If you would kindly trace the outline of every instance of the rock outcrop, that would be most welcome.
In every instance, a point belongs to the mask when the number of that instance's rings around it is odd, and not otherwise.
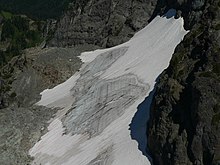
[[[85,1],[75,0],[69,7],[68,11],[64,15],[59,21],[57,25],[57,28],[52,39],[48,43],[49,46],[61,46],[59,47],[76,45],[89,44],[97,45],[101,47],[111,47],[123,43],[131,38],[136,31],[141,29],[146,26],[147,22],[151,17],[156,5],[156,1],[150,0],[126,0],[128,1],[120,0],[83,0]]]
[[[218,0],[210,0],[204,1],[193,1],[190,5],[190,11],[185,18],[185,22],[190,31],[180,45],[178,45],[168,68],[163,72],[158,81],[154,98],[151,107],[151,114],[148,129],[148,145],[154,160],[155,165],[212,165],[216,165],[220,163],[220,87],[220,44],[219,40],[220,28],[220,4]]]
[[[46,27],[44,35],[48,37],[47,46],[57,46],[62,47],[80,45],[79,51],[72,54],[70,50],[62,49],[50,49],[46,52],[36,54],[36,50],[28,52],[26,56],[15,58],[5,67],[1,70],[0,88],[0,164],[27,164],[30,160],[27,152],[46,130],[47,122],[56,110],[41,108],[32,105],[39,99],[39,92],[46,88],[49,88],[65,80],[79,68],[81,63],[75,56],[86,49],[94,49],[94,44],[98,47],[111,47],[117,45],[126,41],[132,37],[134,33],[142,28],[153,18],[159,13],[162,14],[171,8],[177,9],[177,17],[183,16],[185,20],[185,28],[190,29],[190,33],[186,36],[184,40],[177,48],[168,69],[160,76],[151,108],[151,114],[148,132],[149,147],[155,164],[164,165],[178,165],[182,164],[209,165],[216,165],[220,163],[220,85],[220,58],[219,54],[220,50],[220,4],[218,0],[127,0],[75,0],[59,21],[48,22]],[[69,132],[76,133],[81,132],[81,130],[74,130],[67,123],[67,119],[63,121]],[[73,116],[74,112],[68,114],[69,117]],[[82,118],[82,124],[87,119]]]
[[[58,107],[62,108],[50,124],[48,128],[49,132],[43,136],[39,142],[30,150],[30,155],[35,158],[32,164],[49,164],[58,165],[63,164],[74,165],[89,165],[93,164],[108,165],[135,165],[150,165],[144,150],[145,140],[141,133],[146,131],[146,123],[138,120],[143,107],[138,105],[148,103],[144,99],[153,88],[155,81],[159,75],[168,65],[175,48],[180,42],[187,32],[183,29],[183,18],[175,19],[176,10],[171,10],[162,17],[156,17],[150,24],[140,31],[129,41],[121,45],[109,49],[105,49],[88,52],[84,52],[80,57],[84,63],[78,72],[65,82],[57,86],[53,89],[42,92],[42,99],[36,104],[51,107]]]
[[[157,15],[166,13],[169,9],[174,8],[178,11],[177,16],[182,16],[186,19],[185,26],[186,29],[190,29],[197,21],[201,16],[204,8],[205,2],[204,0],[193,0],[195,1],[187,0],[160,0],[156,1],[150,0],[130,0],[126,1],[120,0],[86,0],[82,1],[76,0],[69,5],[69,8],[56,24],[56,29],[52,30],[51,33],[52,34],[47,43],[48,46],[56,46],[63,47],[77,45],[90,44],[99,46],[104,48],[107,47],[111,47],[122,43],[128,40],[133,36],[135,32],[141,29],[147,25],[147,22],[149,22]]]
[[[45,89],[51,88],[67,79],[78,70],[81,65],[80,59],[76,56],[80,54],[76,49],[52,48],[44,49],[36,48],[25,50],[25,53],[19,57],[14,57],[6,66],[1,69],[0,88],[0,165],[21,165],[28,164],[31,160],[31,158],[28,154],[28,150],[39,140],[42,135],[47,132],[47,123],[53,116],[56,113],[57,109],[50,109],[45,107],[33,105],[40,99],[40,92]]]
[[[46,113],[44,108],[33,106],[40,97],[39,93],[45,89],[60,83],[68,78],[79,68],[81,64],[80,60],[75,57],[83,51],[95,49],[101,47],[110,47],[126,41],[131,38],[136,31],[144,27],[154,10],[157,1],[149,0],[128,0],[130,1],[116,0],[75,0],[59,21],[52,20],[48,20],[44,28],[44,35],[47,39],[49,46],[66,46],[81,45],[72,49],[64,49],[50,48],[41,50],[39,49],[29,49],[25,54],[20,57],[16,57],[9,62],[5,67],[1,69],[0,90],[0,115],[1,119],[0,128],[1,136],[0,149],[0,163],[5,165],[10,164],[26,164],[31,160],[27,152],[46,130],[47,122],[57,110],[47,109]],[[46,44],[42,44],[43,49]],[[11,139],[10,142],[5,139]],[[26,124],[22,124],[24,120]]]

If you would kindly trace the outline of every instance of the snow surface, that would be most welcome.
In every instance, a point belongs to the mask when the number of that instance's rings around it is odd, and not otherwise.
[[[42,97],[40,101],[36,104],[51,107],[58,107],[63,108],[57,115],[57,116],[51,123],[48,128],[49,132],[42,136],[40,141],[36,143],[34,147],[28,153],[35,158],[33,164],[52,165],[85,165],[89,164],[94,165],[150,165],[149,161],[138,148],[138,143],[131,138],[129,126],[137,110],[138,106],[153,89],[157,78],[160,74],[168,65],[175,48],[187,32],[183,27],[183,19],[181,18],[177,19],[157,16],[150,24],[140,31],[128,42],[112,48],[82,53],[80,57],[84,63],[83,67],[89,64],[101,55],[100,54],[120,48],[126,47],[128,48],[125,54],[121,56],[110,66],[102,73],[100,73],[100,79],[107,80],[105,79],[113,80],[118,77],[130,74],[137,76],[139,80],[149,87],[146,93],[141,93],[137,100],[124,111],[122,115],[116,118],[100,133],[94,136],[85,133],[72,135],[70,134],[65,134],[65,129],[63,126],[62,120],[65,116],[65,114],[71,107],[75,100],[71,90],[73,89],[78,79],[80,78],[82,69],[65,82],[52,89],[45,90],[41,93]],[[167,15],[175,15],[174,10],[170,10]],[[146,126],[143,125],[142,131]]]
[[[59,85],[58,85],[52,89],[47,89],[40,93],[41,95],[41,99],[37,104],[37,105],[41,105],[50,107],[50,104],[55,102],[61,99],[66,98],[67,98],[71,97],[71,93],[70,91],[75,84],[76,80],[79,78],[79,74],[77,72],[76,74],[72,76],[67,80],[63,83]],[[51,106],[53,107],[54,105],[52,104]],[[60,105],[59,106],[60,108]]]

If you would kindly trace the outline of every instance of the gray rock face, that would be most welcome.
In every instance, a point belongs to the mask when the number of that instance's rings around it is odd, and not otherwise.
[[[76,0],[58,22],[52,21],[48,21],[44,28],[44,35],[51,41],[47,42],[49,46],[66,46],[79,45],[73,49],[44,49],[45,53],[38,50],[29,50],[26,54],[21,57],[13,59],[1,72],[6,86],[1,87],[0,104],[1,112],[0,116],[1,120],[0,127],[0,164],[6,165],[9,164],[16,164],[21,165],[29,163],[31,159],[27,156],[27,152],[45,131],[46,122],[57,110],[48,110],[45,114],[46,109],[31,106],[40,98],[39,93],[46,88],[50,88],[57,84],[61,83],[74,73],[80,67],[81,63],[76,57],[81,51],[94,49],[98,47],[110,47],[126,41],[132,37],[135,32],[145,26],[153,11],[157,1],[149,0],[130,0],[126,1],[120,0]],[[139,86],[136,91],[130,88],[140,82],[132,75],[128,75],[128,81],[130,85],[123,86],[120,82],[125,82],[125,77],[116,80],[112,80],[107,83],[109,88],[121,89],[123,91],[116,96],[116,91],[112,91],[111,96],[112,100],[118,104],[122,104],[126,107],[138,95],[138,91],[147,89],[146,85]],[[82,121],[77,121],[87,127],[90,123],[92,128],[96,129],[97,122],[89,121],[86,124],[86,115],[82,113],[81,116]],[[115,108],[114,105],[101,105],[96,102],[103,98],[96,98],[92,100],[96,103],[91,111],[100,106],[106,106],[105,111],[107,117],[109,108]],[[94,91],[98,92],[102,91],[104,87],[101,81]],[[68,131],[79,131],[72,128],[74,120],[71,120],[71,124],[67,125]],[[84,77],[81,82],[85,84],[90,80],[93,80],[93,77]],[[125,100],[119,97],[123,95],[125,91],[129,91]],[[68,117],[76,115],[73,112],[68,114],[65,121],[69,121]],[[87,99],[78,97],[76,104]],[[95,75],[96,72],[98,77],[98,71],[92,66],[90,66]],[[100,159],[105,160],[105,158],[98,158],[91,163],[95,164]],[[100,132],[107,124],[99,127]],[[84,92],[92,92],[88,87]],[[115,115],[120,116],[121,112],[115,112]],[[105,117],[99,119],[104,121]],[[26,124],[22,124],[23,119]],[[121,53],[127,50],[123,49]],[[6,139],[12,139],[8,142]],[[104,65],[112,65],[106,63]],[[98,116],[103,114],[96,114]]]
[[[220,151],[220,133],[219,98],[220,94],[219,63],[220,59],[219,56],[220,44],[218,39],[219,27],[218,29],[220,7],[218,6],[219,2],[217,1],[207,1],[200,11],[202,5],[204,5],[203,1],[194,1],[193,4],[197,6],[195,11],[189,13],[189,18],[197,15],[197,24],[193,25],[191,31],[186,36],[182,43],[177,47],[167,70],[163,72],[157,84],[156,92],[152,103],[148,134],[148,145],[156,165],[180,165],[184,164],[189,165],[215,165],[219,164],[220,159],[219,155]]]
[[[1,70],[1,74],[0,89],[1,94],[0,97],[0,165],[21,165],[28,164],[31,160],[30,156],[28,156],[28,151],[39,139],[47,130],[48,122],[56,112],[56,109],[50,109],[33,105],[35,103],[40,99],[40,92],[46,88],[50,88],[62,82],[72,75],[77,70],[78,70],[81,64],[80,60],[76,57],[80,53],[74,49],[63,49],[51,48],[42,50],[38,48],[28,49],[21,57],[16,57],[7,65]]]
[[[193,26],[193,31],[177,49],[169,69],[162,74],[152,106],[151,118],[149,128],[149,146],[156,164],[203,164],[207,165],[218,164],[220,155],[219,146],[219,122],[220,116],[219,107],[219,43],[218,39],[219,29],[219,4],[217,0],[208,0],[205,4],[204,0],[160,0],[156,1],[148,0],[76,0],[58,22],[48,22],[44,34],[49,37],[48,46],[67,46],[80,45],[80,51],[72,53],[66,49],[53,49],[43,53],[34,53],[28,52],[26,57],[16,59],[3,70],[6,78],[5,83],[10,85],[5,88],[7,92],[0,96],[0,108],[5,108],[0,110],[0,165],[15,164],[21,165],[26,164],[31,160],[26,153],[45,131],[46,123],[55,111],[32,106],[39,98],[39,92],[63,81],[78,69],[81,63],[75,56],[84,49],[95,49],[87,45],[95,45],[101,47],[110,47],[126,41],[132,37],[134,33],[146,25],[148,20],[159,13],[163,14],[168,9],[172,7],[178,10],[178,15],[185,18],[185,27],[190,30]],[[108,111],[113,109],[117,118],[123,111],[142,91],[147,90],[148,86],[142,83],[133,75],[127,75],[114,80],[101,80],[93,89],[88,86],[88,81],[96,81],[101,74],[99,66],[91,64],[85,68],[83,75],[73,90],[73,94],[79,91],[83,93],[88,92],[90,97],[81,97],[77,95],[75,102],[76,108],[67,113],[64,122],[68,132],[81,133],[84,128],[89,128],[96,131],[89,132],[91,136],[95,136],[94,132],[102,131],[111,121],[111,119],[103,125],[93,119],[105,120],[108,115]],[[107,158],[110,147],[90,163],[94,165],[111,163],[111,158]],[[98,60],[106,66],[110,66],[117,57],[114,52],[107,52],[112,54],[110,63],[106,63],[104,53]],[[88,116],[85,111],[81,111],[84,103],[91,107],[88,111],[94,112],[101,108],[104,112],[93,113],[94,116]],[[106,105],[106,98],[112,98],[112,104]],[[122,56],[126,49],[115,50]],[[119,103],[123,108],[119,111],[114,111]],[[81,127],[75,130],[74,123],[79,123]],[[102,97],[97,97],[98,93],[103,93]],[[108,96],[104,89],[109,89]],[[8,101],[12,104],[7,109]]]
[[[185,20],[185,28],[189,29],[195,24],[202,13],[197,11],[202,10],[205,3],[205,0],[166,0],[168,1],[160,0],[156,1],[150,0],[126,0],[128,1],[120,0],[87,0],[83,1],[75,1],[70,5],[68,10],[57,23],[57,27],[52,38],[48,42],[48,46],[55,46],[64,47],[68,46],[88,44],[97,45],[101,47],[111,47],[122,43],[128,40],[133,36],[135,32],[146,26],[148,20],[152,20],[157,14],[164,14],[171,8],[177,9],[178,16],[183,16]]]
[[[80,60],[76,56],[80,54],[76,49],[49,48],[49,49],[40,50],[38,49],[28,50],[24,55],[27,61],[26,68],[23,68],[22,71],[17,70],[15,79],[17,79],[12,83],[12,87],[14,91],[17,95],[16,97],[20,103],[24,106],[28,106],[36,103],[38,99],[40,99],[39,93],[46,88],[50,88],[57,84],[61,83],[67,79],[80,68],[81,64]]]
[[[42,107],[30,107],[26,108],[14,106],[9,106],[11,107],[5,108],[0,110],[0,165],[21,165],[28,164],[32,160],[30,156],[28,156],[28,151],[39,139],[46,131],[47,122],[52,116],[56,111]]]
[[[70,5],[69,10],[65,14],[60,20],[57,25],[57,29],[53,38],[48,44],[50,46],[67,46],[83,44],[92,44],[97,45],[103,47],[111,47],[117,45],[126,41],[131,38],[136,31],[142,28],[146,25],[152,14],[154,10],[156,5],[156,1],[150,0],[126,0],[128,1],[120,0],[85,0],[87,1],[79,2],[77,1]]]
[[[204,9],[205,1],[203,0],[168,0],[164,1],[162,0],[158,0],[157,3],[154,13],[153,17],[154,16],[159,13],[162,14],[167,13],[165,12],[171,8],[173,8],[177,10],[177,17],[183,17],[185,21],[184,20],[184,25],[185,29],[189,30],[190,29],[196,24],[198,23],[202,14],[202,12]]]
[[[201,9],[201,7],[203,7],[205,3],[205,0],[194,0],[192,3],[192,8],[195,9]]]

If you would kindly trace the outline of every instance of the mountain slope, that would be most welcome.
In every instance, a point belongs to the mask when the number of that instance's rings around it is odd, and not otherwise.
[[[97,45],[103,48],[110,47],[123,43],[129,40],[134,34],[134,33],[143,28],[147,25],[148,21],[151,17],[156,5],[156,1],[152,0],[126,0],[128,1],[120,0],[82,0],[84,1],[75,0],[69,7],[68,11],[64,14],[58,22],[57,27],[52,38],[48,43],[49,46],[56,46],[63,47],[77,45],[90,44]]]
[[[80,59],[77,56],[81,54],[75,49],[59,48],[51,48],[43,49],[37,48],[26,49],[20,57],[15,57],[5,66],[1,69],[0,88],[0,140],[0,165],[20,165],[29,164],[32,160],[30,156],[28,156],[28,151],[41,136],[47,132],[48,120],[56,113],[57,109],[51,109],[34,105],[41,98],[39,93],[46,88],[50,88],[64,81],[79,69],[81,65]]]
[[[5,0],[0,0],[0,10],[4,10],[9,11],[13,13],[19,14],[23,14],[27,15],[32,18],[39,19],[57,18],[61,16],[63,13],[64,9],[66,9],[68,5],[68,3],[72,0],[9,0],[11,1]]]
[[[182,39],[187,32],[183,28],[183,18],[174,19],[175,11],[171,9],[164,17],[156,17],[149,25],[139,32],[129,41],[123,44],[109,49],[99,50],[83,53],[80,57],[84,64],[78,73],[62,84],[50,90],[43,91],[41,100],[36,104],[55,108],[61,108],[61,109],[48,127],[49,132],[43,136],[41,140],[30,150],[30,155],[35,157],[33,164],[54,164],[52,165],[69,164],[83,165],[90,164],[110,164],[117,165],[126,164],[130,165],[137,164],[137,165],[150,164],[149,160],[138,149],[138,145],[136,141],[131,139],[131,132],[129,128],[138,106],[153,89],[156,80],[160,73],[167,67],[172,54],[176,46]],[[146,123],[143,123],[141,131],[146,129]]]
[[[151,109],[151,114],[148,133],[148,145],[152,154],[155,164],[164,165],[196,164],[207,165],[217,165],[220,161],[220,133],[219,126],[220,122],[219,113],[220,112],[219,105],[220,86],[219,77],[220,48],[219,35],[220,3],[216,0],[210,0],[206,1],[192,1],[188,8],[193,9],[193,4],[197,3],[201,5],[199,9],[192,11],[188,14],[188,18],[198,15],[194,20],[195,24],[191,27],[191,31],[186,36],[182,43],[176,49],[170,64],[167,70],[163,72],[159,78]],[[186,17],[186,22],[188,21]]]

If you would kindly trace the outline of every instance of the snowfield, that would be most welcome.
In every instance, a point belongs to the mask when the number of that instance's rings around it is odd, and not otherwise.
[[[153,89],[157,78],[164,69],[168,67],[171,58],[175,48],[187,32],[183,27],[183,18],[174,19],[175,11],[171,10],[163,17],[158,16],[147,26],[136,34],[130,41],[112,48],[82,53],[80,57],[84,63],[79,72],[74,75],[65,82],[52,89],[47,89],[41,93],[41,100],[36,104],[54,108],[59,108],[61,109],[56,116],[51,122],[48,128],[49,132],[42,136],[40,141],[36,143],[29,153],[34,159],[33,164],[36,165],[131,165],[150,165],[150,162],[146,156],[144,151],[140,151],[138,142],[132,139],[131,134],[130,125],[140,103],[142,103]],[[137,135],[140,133],[140,137],[144,139],[146,127],[146,123],[141,120],[137,127],[134,127]],[[143,140],[145,144],[147,140]]]

